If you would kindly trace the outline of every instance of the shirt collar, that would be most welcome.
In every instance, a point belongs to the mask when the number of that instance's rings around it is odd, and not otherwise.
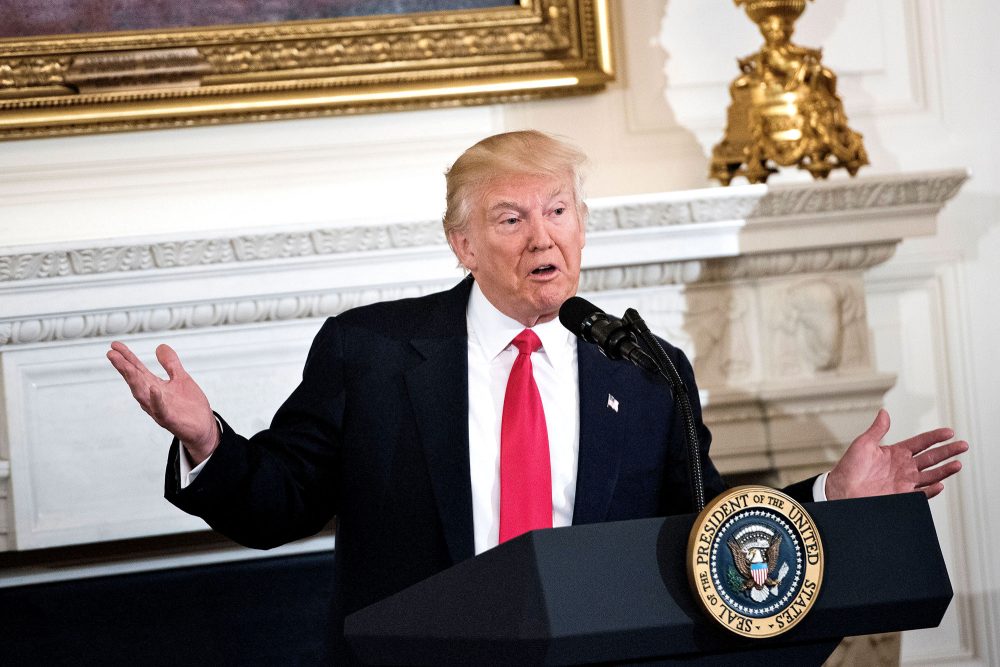
[[[475,336],[488,359],[492,361],[509,346],[516,335],[525,329],[524,325],[499,311],[484,295],[478,284],[474,281],[467,308],[467,321],[470,335]],[[557,317],[548,322],[539,324],[531,328],[540,339],[545,356],[553,366],[561,366],[572,362],[575,346],[575,339],[572,333],[562,326]]]

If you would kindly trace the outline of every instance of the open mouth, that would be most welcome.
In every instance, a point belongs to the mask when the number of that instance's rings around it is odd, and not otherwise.
[[[537,267],[531,273],[532,275],[541,276],[550,274],[556,271],[556,267],[552,265],[548,264]]]

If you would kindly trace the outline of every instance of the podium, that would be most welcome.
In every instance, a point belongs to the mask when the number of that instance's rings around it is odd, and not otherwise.
[[[534,531],[503,544],[349,616],[344,631],[358,658],[369,664],[418,665],[434,664],[553,665],[616,663],[705,665],[728,664],[821,664],[843,637],[938,626],[953,594],[926,498],[921,493],[805,504],[819,529],[825,554],[824,578],[816,603],[805,619],[785,634],[767,639],[746,639],[729,633],[699,609],[687,581],[686,550],[694,515],[588,525]]]

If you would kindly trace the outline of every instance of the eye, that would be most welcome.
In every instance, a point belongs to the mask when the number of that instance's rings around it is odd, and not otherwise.
[[[502,223],[506,225],[513,225],[518,223],[519,219],[515,216],[510,216],[512,217],[503,218]]]
[[[564,214],[566,210],[566,207],[558,207],[552,211],[555,216],[560,216]]]

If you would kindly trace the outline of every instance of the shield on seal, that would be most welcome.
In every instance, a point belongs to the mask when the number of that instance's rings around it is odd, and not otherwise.
[[[754,581],[758,587],[763,586],[767,576],[768,568],[767,563],[761,562],[759,563],[751,563],[751,573]]]

